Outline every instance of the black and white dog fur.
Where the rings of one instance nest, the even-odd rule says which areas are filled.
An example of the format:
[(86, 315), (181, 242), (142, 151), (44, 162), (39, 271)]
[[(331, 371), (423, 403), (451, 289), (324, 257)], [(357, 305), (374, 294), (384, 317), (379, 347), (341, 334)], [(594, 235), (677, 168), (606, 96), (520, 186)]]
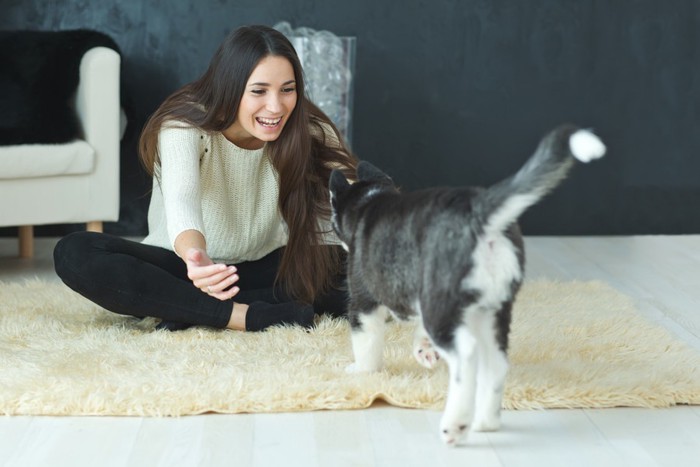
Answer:
[(450, 376), (446, 404), (440, 427), (441, 436), (448, 445), (463, 444), (469, 430), (490, 431), (500, 428), (500, 413), (508, 362), (506, 355), (512, 305), (523, 279), (524, 265), (524, 246), (516, 221), (522, 213), (560, 183), (577, 160), (584, 162), (603, 157), (606, 147), (591, 131), (564, 124), (546, 135), (532, 156), (516, 174), (488, 188), (436, 188), (401, 194), (389, 177), (367, 162), (358, 164), (356, 182), (351, 184), (339, 169), (332, 172), (330, 183), (333, 226), (348, 253), (349, 318), (355, 362), (346, 369), (350, 372), (378, 371), (382, 366), (385, 322), (390, 314), (401, 320), (418, 318), (413, 353), (420, 364), (431, 368), (440, 357), (447, 363)]

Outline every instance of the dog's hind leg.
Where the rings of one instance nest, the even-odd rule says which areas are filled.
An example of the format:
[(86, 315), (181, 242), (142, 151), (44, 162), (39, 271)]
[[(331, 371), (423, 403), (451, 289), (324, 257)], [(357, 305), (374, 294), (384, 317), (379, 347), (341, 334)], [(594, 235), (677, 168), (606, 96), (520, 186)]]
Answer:
[(449, 368), (449, 383), (446, 404), (440, 425), (441, 437), (446, 444), (451, 446), (463, 444), (466, 440), (469, 429), (473, 419), (474, 411), (477, 361), (477, 341), (465, 325), (461, 324), (454, 332), (452, 341), (448, 346), (435, 341), (436, 346), (447, 363)]
[(474, 423), (472, 428), (476, 431), (494, 431), (500, 428), (501, 407), (506, 377), (509, 365), (505, 349), (497, 337), (495, 330), (495, 316), (491, 314), (481, 314), (478, 319), (470, 321), (470, 327), (473, 331), (478, 343), (478, 357), (477, 386)]

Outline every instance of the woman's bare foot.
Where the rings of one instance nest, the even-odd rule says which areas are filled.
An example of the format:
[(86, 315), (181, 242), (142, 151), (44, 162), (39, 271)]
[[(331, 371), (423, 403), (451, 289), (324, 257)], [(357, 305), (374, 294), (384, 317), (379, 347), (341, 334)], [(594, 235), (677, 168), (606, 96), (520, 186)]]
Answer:
[(234, 303), (232, 313), (229, 322), (226, 327), (229, 329), (235, 330), (246, 331), (246, 317), (249, 305), (245, 304), (238, 303)]

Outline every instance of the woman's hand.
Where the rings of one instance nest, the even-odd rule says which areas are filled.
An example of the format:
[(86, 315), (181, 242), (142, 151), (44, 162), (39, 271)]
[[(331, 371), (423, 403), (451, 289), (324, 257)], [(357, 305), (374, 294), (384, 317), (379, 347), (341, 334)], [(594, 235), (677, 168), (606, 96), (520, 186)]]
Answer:
[(220, 300), (227, 300), (234, 297), (239, 291), (238, 286), (233, 286), (239, 278), (236, 272), (235, 266), (228, 266), (224, 264), (216, 264), (211, 260), (203, 249), (197, 248), (190, 248), (186, 251), (185, 260), (187, 266), (188, 276), (195, 286), (204, 292)]

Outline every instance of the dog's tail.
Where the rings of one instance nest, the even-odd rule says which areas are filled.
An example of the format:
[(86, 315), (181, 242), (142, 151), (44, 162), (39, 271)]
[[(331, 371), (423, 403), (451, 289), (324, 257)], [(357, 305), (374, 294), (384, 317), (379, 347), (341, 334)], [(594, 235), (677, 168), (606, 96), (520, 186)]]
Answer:
[(577, 160), (587, 162), (601, 157), (606, 153), (606, 148), (602, 141), (590, 131), (570, 125), (562, 125), (552, 131), (543, 138), (535, 152), (520, 170), (514, 175), (492, 186), (481, 193), (475, 201), (474, 209), (479, 211), (484, 222), (485, 232), (501, 232), (514, 223), (525, 210), (537, 202), (560, 183)]

